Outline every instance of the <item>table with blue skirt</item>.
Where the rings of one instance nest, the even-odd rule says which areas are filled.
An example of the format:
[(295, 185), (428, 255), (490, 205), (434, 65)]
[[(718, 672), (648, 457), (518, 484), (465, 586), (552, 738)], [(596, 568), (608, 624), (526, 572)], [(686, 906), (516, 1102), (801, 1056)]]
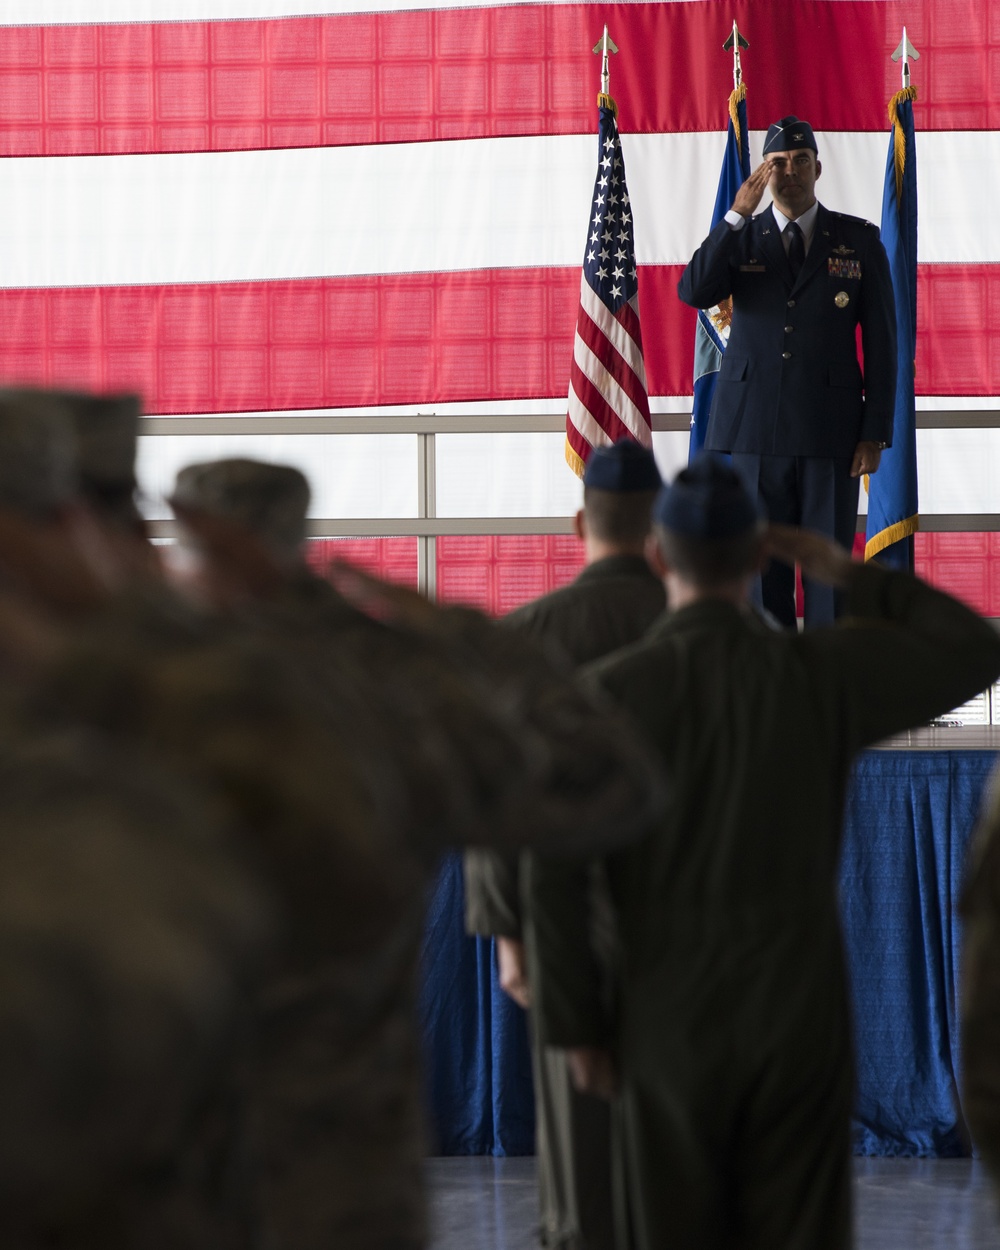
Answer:
[[(957, 906), (971, 834), (998, 754), (994, 749), (874, 749), (858, 758), (848, 796), (841, 870), (842, 917), (855, 1016), (858, 1082), (854, 1129), (855, 1152), (866, 1155), (948, 1157), (968, 1152), (953, 1097), (959, 1070), (957, 1002), (961, 932)], [(533, 1100), (525, 1015), (499, 990), (492, 942), (464, 935), (461, 860), (451, 855), (443, 863), (430, 902), (424, 942), (421, 996), (432, 1151), (439, 1154), (519, 1155), (533, 1153)]]

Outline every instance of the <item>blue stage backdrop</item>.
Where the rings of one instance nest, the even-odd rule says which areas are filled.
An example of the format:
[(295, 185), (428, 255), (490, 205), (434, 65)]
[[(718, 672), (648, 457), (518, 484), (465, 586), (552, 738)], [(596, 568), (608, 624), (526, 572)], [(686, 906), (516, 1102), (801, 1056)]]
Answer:
[[(997, 755), (984, 751), (872, 751), (862, 756), (856, 767), (847, 809), (841, 883), (845, 940), (853, 990), (858, 1060), (855, 1148), (858, 1154), (933, 1157), (967, 1153), (954, 1097), (958, 1071), (957, 995), (960, 930), (956, 907), (969, 840)], [(426, 1040), (432, 1151), (443, 1154), (530, 1154), (533, 1149), (533, 1105), (525, 1017), (498, 988), (491, 942), (463, 935), (461, 861), (452, 856), (444, 863), (431, 900), (425, 939), (421, 1003)]]

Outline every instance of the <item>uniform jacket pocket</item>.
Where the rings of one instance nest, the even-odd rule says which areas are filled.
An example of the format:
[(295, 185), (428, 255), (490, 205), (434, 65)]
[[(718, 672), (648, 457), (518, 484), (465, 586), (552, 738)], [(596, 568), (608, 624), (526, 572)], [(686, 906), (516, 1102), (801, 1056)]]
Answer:
[(723, 356), (719, 373), (720, 380), (731, 381), (745, 381), (749, 373), (749, 359), (745, 357), (734, 356), (728, 350)]

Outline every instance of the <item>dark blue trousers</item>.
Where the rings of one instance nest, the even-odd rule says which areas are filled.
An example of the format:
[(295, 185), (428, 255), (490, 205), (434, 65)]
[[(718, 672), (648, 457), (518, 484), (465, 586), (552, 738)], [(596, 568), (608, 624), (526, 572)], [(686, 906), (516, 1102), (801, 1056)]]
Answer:
[[(790, 457), (732, 453), (732, 463), (764, 507), (770, 521), (816, 531), (831, 537), (848, 551), (852, 550), (856, 530), (860, 480), (849, 476), (851, 458)], [(759, 602), (783, 627), (796, 628), (795, 589), (795, 570), (783, 563), (773, 560), (760, 577)], [(808, 628), (832, 623), (843, 610), (844, 594), (804, 577), (804, 624)]]

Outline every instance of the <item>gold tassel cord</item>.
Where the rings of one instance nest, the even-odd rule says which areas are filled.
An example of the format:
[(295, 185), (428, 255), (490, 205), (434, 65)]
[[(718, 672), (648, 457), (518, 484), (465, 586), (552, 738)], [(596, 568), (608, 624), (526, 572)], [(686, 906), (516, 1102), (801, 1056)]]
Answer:
[(577, 476), (582, 478), (584, 473), (585, 465), (584, 461), (573, 448), (567, 439), (565, 445), (565, 458), (567, 463)]
[(599, 108), (609, 108), (617, 120), (617, 105), (614, 99), (608, 94), (602, 92), (597, 95), (597, 104)]
[(866, 542), (864, 557), (866, 562), (891, 545), (919, 531), (919, 516), (915, 515), (902, 521), (896, 523), (879, 532), (871, 539)]
[(896, 185), (897, 206), (900, 202), (905, 164), (905, 136), (898, 120), (898, 106), (906, 100), (914, 101), (917, 97), (917, 89), (914, 85), (899, 91), (890, 100), (888, 106), (888, 116), (894, 131), (894, 161)]
[(746, 98), (747, 92), (746, 84), (741, 82), (740, 86), (732, 91), (729, 98), (729, 115), (732, 122), (737, 143), (741, 147), (742, 141), (737, 109), (739, 103), (743, 102)]

